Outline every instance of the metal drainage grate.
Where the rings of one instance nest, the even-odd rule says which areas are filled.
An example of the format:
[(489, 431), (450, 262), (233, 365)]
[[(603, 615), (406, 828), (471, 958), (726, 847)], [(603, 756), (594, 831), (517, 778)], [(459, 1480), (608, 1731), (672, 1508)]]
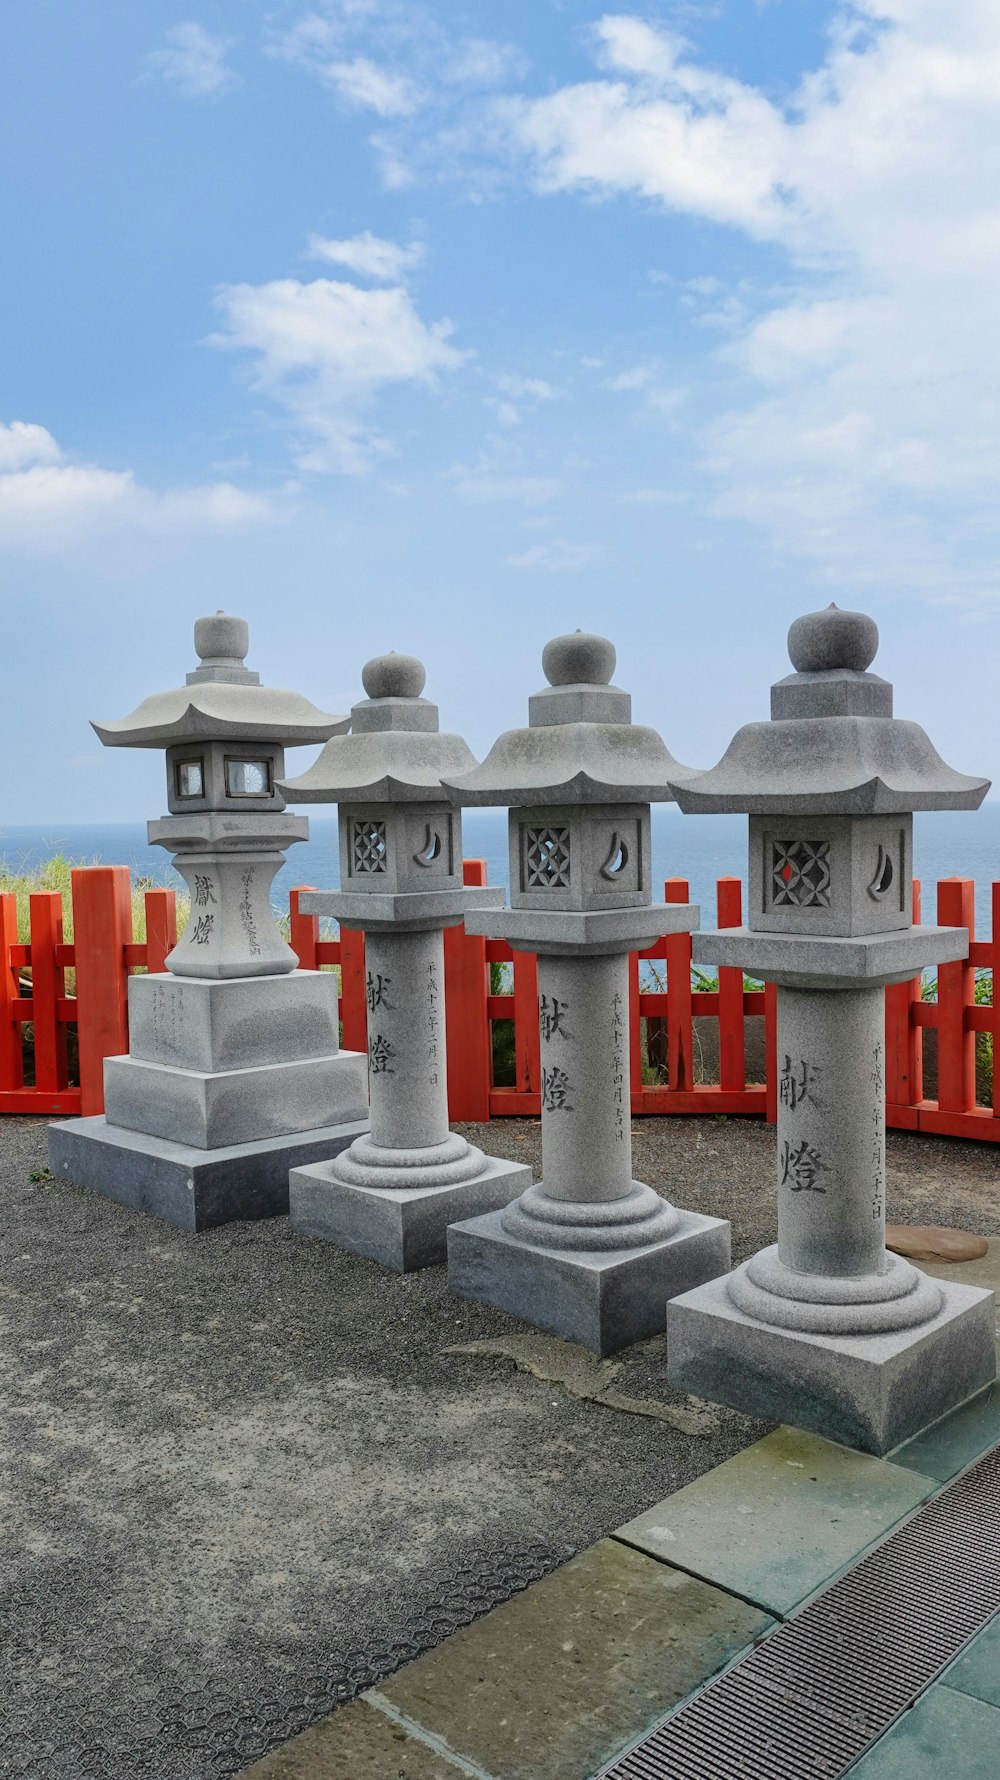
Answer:
[(600, 1774), (599, 1780), (835, 1780), (907, 1708), (963, 1646), (1000, 1608), (1000, 1447), (996, 1447), (823, 1593)]

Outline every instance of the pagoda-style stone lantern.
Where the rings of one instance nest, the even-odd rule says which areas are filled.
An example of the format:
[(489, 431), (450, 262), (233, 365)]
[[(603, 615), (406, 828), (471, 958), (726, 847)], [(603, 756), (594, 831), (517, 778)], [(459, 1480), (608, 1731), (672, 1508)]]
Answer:
[(351, 709), (352, 734), (334, 736), (309, 772), (283, 786), (294, 801), (338, 802), (341, 890), (302, 894), (299, 907), (365, 933), (371, 1131), (328, 1163), (295, 1169), (290, 1182), (291, 1225), (299, 1233), (320, 1237), (402, 1272), (445, 1260), (447, 1227), (453, 1220), (506, 1204), (531, 1178), (529, 1168), (490, 1157), (448, 1129), (443, 929), (459, 925), (469, 908), (502, 901), (502, 890), (464, 888), (460, 818), (442, 788), (442, 777), (476, 765), (460, 736), (439, 733), (437, 706), (421, 696), (426, 678), (423, 665), (412, 656), (391, 654), (369, 661), (361, 677), (368, 697)]
[(321, 742), (347, 727), (349, 719), (323, 713), (297, 693), (266, 688), (243, 664), (250, 639), (245, 621), (220, 613), (195, 625), (195, 645), (202, 662), (183, 687), (148, 698), (130, 718), (94, 727), (104, 745), (166, 749), (168, 817), (149, 823), (149, 840), (171, 851), (190, 891), (190, 918), (163, 974), (137, 975), (128, 980), (130, 1055), (105, 1059), (105, 1115), (68, 1121), (50, 1128), (50, 1154), (54, 1171), (105, 1195), (189, 1229), (288, 1211), (288, 1171), (294, 1163), (330, 1156), (368, 1127), (364, 1057), (339, 1050), (336, 981), (332, 973), (297, 970), (297, 959), (276, 928), (268, 894), (287, 845), (307, 838), (307, 819), (287, 813), (279, 787), (286, 746)]
[(541, 660), (550, 686), (529, 699), (529, 727), (501, 735), (483, 765), (448, 780), (462, 805), (509, 805), (510, 908), (476, 910), (466, 929), (538, 954), (543, 1179), (505, 1209), (453, 1227), (449, 1234), (449, 1289), (512, 1312), (537, 1325), (604, 1354), (665, 1327), (665, 1299), (727, 1269), (731, 1255), (729, 1223), (675, 1208), (631, 1175), (628, 955), (668, 933), (691, 931), (698, 923), (697, 907), (651, 903), (650, 803), (672, 798), (671, 781), (684, 774), (654, 730), (631, 725), (631, 696), (610, 684), (617, 656), (610, 641), (578, 632), (549, 642)]
[(912, 811), (978, 808), (989, 782), (960, 775), (945, 765), (918, 724), (892, 719), (892, 685), (867, 671), (879, 644), (873, 620), (832, 607), (796, 620), (787, 639), (795, 672), (771, 688), (771, 720), (742, 728), (715, 769), (676, 785), (677, 800), (685, 811), (750, 814), (750, 927), (698, 935), (694, 955), (700, 963), (739, 966), (778, 986), (778, 1242), (730, 1274), (672, 1301), (668, 1311), (669, 1376), (680, 1388), (752, 1413), (811, 1429), (840, 1442), (882, 1454), (988, 1382), (995, 1372), (993, 1292), (931, 1279), (885, 1249), (885, 986), (968, 954), (966, 929), (912, 926)]

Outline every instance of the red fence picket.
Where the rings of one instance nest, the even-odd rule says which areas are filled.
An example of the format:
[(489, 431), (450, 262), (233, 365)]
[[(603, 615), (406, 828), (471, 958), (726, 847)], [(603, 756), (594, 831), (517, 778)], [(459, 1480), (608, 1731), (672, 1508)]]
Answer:
[[(176, 939), (175, 900), (170, 890), (148, 891), (145, 898), (147, 940), (133, 942), (129, 874), (124, 866), (74, 870), (72, 884), (74, 940), (63, 943), (61, 898), (51, 891), (31, 896), (29, 940), (18, 940), (15, 896), (0, 893), (0, 1113), (70, 1114), (103, 1110), (103, 1058), (128, 1050), (127, 983), (132, 969), (162, 970)], [(776, 1095), (776, 990), (747, 984), (736, 966), (692, 975), (690, 935), (668, 935), (629, 962), (633, 1114), (735, 1113), (774, 1116)], [(976, 1003), (976, 975), (1000, 973), (1000, 883), (993, 886), (991, 938), (975, 939), (973, 881), (952, 877), (938, 885), (938, 921), (970, 928), (969, 959), (939, 968), (936, 1000), (924, 1000), (921, 979), (886, 990), (887, 1123), (895, 1127), (1000, 1142), (1000, 1070), (993, 1072), (991, 1105), (977, 1104), (976, 1050), (979, 1034), (1000, 1038), (1000, 1009), (994, 1000)], [(536, 958), (497, 941), (482, 941), (456, 927), (445, 934), (445, 986), (450, 1117), (455, 1121), (538, 1114), (540, 1077)], [(367, 1045), (364, 935), (343, 930), (336, 939), (321, 938), (319, 917), (301, 913), (298, 889), (290, 893), (290, 939), (302, 968), (339, 967), (343, 1044), (363, 1052)], [(493, 1081), (493, 1026), (504, 1020), (513, 1024), (513, 1083)], [(716, 920), (720, 928), (742, 924), (741, 881), (730, 877), (718, 880)], [(764, 1020), (765, 1082), (746, 1082), (748, 1017)], [(923, 1094), (923, 1033), (937, 1031), (938, 1097), (928, 1101)], [(678, 877), (665, 884), (666, 901), (687, 901), (688, 883)], [(493, 994), (489, 967), (506, 964), (509, 988)], [(465, 883), (485, 884), (485, 862), (466, 861)], [(66, 1034), (76, 1027), (79, 1086), (71, 1080), (73, 1053)], [(67, 995), (65, 977), (75, 969), (76, 994)], [(914, 885), (914, 919), (920, 919), (920, 886)], [(25, 1047), (22, 1029), (33, 1028), (33, 1044)]]

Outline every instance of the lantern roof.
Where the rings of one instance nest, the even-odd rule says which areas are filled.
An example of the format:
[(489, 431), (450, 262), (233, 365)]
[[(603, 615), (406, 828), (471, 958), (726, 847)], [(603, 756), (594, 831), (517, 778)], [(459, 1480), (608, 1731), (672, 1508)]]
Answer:
[(91, 725), (105, 746), (163, 747), (203, 740), (246, 740), (288, 746), (321, 742), (348, 726), (349, 718), (321, 711), (299, 693), (261, 686), (258, 674), (245, 668), (244, 661), (250, 644), (247, 621), (221, 612), (197, 620), (194, 629), (195, 646), (201, 665), (187, 674), (185, 686), (155, 694), (143, 701), (131, 715), (121, 720)]
[(447, 780), (455, 801), (463, 805), (529, 805), (667, 801), (675, 799), (675, 785), (685, 782), (694, 772), (674, 759), (656, 730), (631, 723), (631, 695), (610, 684), (617, 660), (614, 646), (608, 639), (579, 631), (552, 639), (543, 650), (542, 666), (549, 685), (529, 698), (529, 727), (507, 731), (497, 739), (481, 766)]
[(718, 765), (676, 786), (677, 801), (685, 812), (737, 812), (781, 815), (810, 812), (847, 815), (898, 814), (919, 810), (979, 808), (991, 781), (958, 773), (943, 761), (920, 724), (893, 717), (893, 685), (868, 671), (876, 655), (880, 635), (873, 619), (865, 615), (831, 607), (798, 618), (788, 632), (788, 650), (795, 671), (771, 687), (771, 721), (750, 723), (739, 730)]
[(438, 706), (421, 696), (427, 678), (424, 666), (416, 657), (392, 652), (369, 660), (362, 672), (362, 682), (368, 697), (351, 708), (351, 733), (335, 735), (305, 774), (281, 784), (282, 794), (292, 802), (361, 802), (388, 803), (444, 800), (443, 781), (447, 775), (461, 773), (475, 765), (475, 758), (460, 735), (439, 732)]

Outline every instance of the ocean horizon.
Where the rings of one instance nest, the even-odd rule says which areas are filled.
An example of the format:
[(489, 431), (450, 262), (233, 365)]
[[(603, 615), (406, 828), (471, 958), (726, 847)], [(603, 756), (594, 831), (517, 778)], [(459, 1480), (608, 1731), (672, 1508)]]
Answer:
[[(654, 806), (652, 816), (652, 853), (654, 893), (662, 895), (662, 883), (668, 876), (688, 879), (691, 899), (701, 906), (703, 927), (715, 925), (717, 879), (722, 876), (740, 876), (746, 897), (747, 863), (747, 821), (742, 815), (685, 816), (674, 806)], [(58, 852), (80, 865), (121, 864), (157, 885), (184, 888), (164, 849), (148, 844), (145, 823), (85, 824), (51, 822), (40, 825), (0, 825), (0, 872), (32, 872)], [(914, 846), (915, 875), (922, 881), (924, 920), (935, 919), (934, 887), (938, 879), (950, 876), (971, 877), (976, 885), (976, 931), (982, 938), (990, 935), (992, 884), (1000, 879), (1000, 800), (990, 800), (977, 812), (928, 812), (915, 815)], [(324, 889), (340, 886), (336, 816), (310, 816), (309, 840), (294, 845), (274, 884), (274, 905), (285, 906), (289, 890), (300, 884)], [(489, 808), (463, 811), (464, 856), (485, 859), (489, 884), (508, 886), (506, 810)]]

